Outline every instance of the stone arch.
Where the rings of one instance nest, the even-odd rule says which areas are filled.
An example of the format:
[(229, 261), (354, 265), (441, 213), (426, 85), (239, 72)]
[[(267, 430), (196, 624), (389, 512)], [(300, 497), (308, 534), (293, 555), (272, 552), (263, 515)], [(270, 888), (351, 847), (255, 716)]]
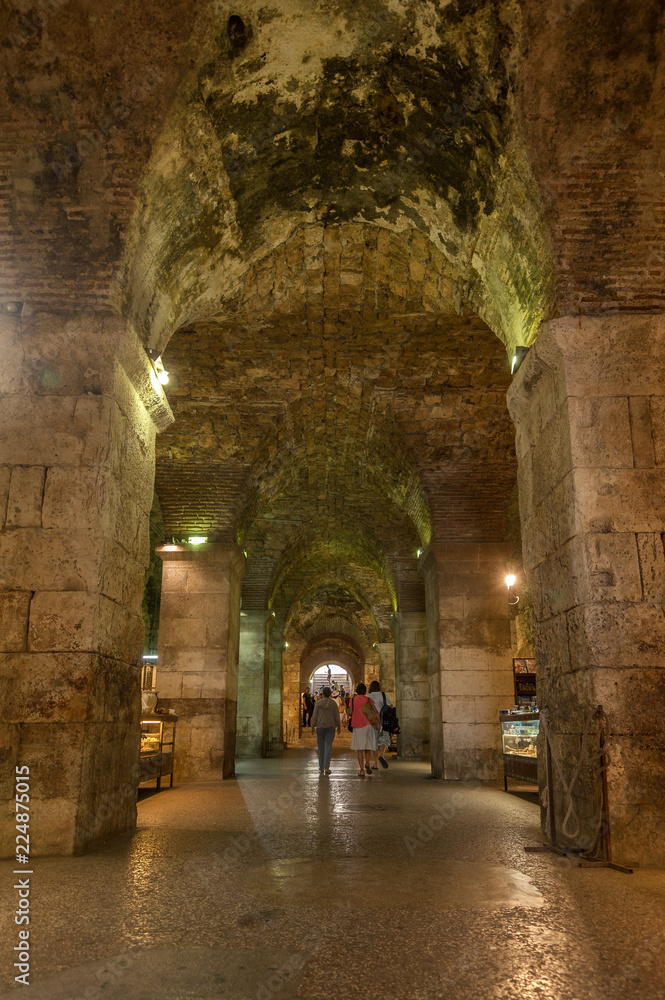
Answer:
[(350, 636), (344, 633), (323, 632), (309, 642), (302, 651), (301, 658), (300, 682), (302, 687), (315, 670), (327, 663), (337, 663), (346, 670), (350, 677), (354, 686), (364, 677), (365, 659), (361, 648), (353, 640)]
[[(358, 220), (398, 234), (415, 228), (434, 244), (455, 270), (459, 308), (470, 305), (509, 346), (530, 342), (553, 303), (551, 254), (538, 191), (516, 121), (511, 71), (518, 35), (501, 24), (497, 8), (486, 3), (463, 13), (453, 4), (434, 12), (413, 0), (378, 5), (369, 16), (360, 16), (352, 0), (346, 0), (332, 12), (297, 3), (268, 23), (259, 4), (248, 0), (246, 15), (253, 39), (238, 54), (212, 40), (183, 84), (147, 172), (129, 243), (123, 287), (125, 315), (147, 344), (162, 350), (175, 328), (236, 307), (239, 284), (249, 268), (288, 240), (298, 226), (320, 223), (333, 228)], [(309, 50), (313, 31), (319, 40), (316, 55)]]

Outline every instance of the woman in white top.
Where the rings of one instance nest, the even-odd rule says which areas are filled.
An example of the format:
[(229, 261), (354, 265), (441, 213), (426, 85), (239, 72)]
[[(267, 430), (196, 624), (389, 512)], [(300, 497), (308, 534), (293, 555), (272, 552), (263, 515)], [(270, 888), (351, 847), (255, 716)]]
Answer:
[[(381, 724), (375, 728), (377, 735), (377, 747), (374, 751), (375, 762), (371, 770), (378, 770), (379, 762), (384, 769), (388, 769), (388, 764), (385, 758), (385, 751), (390, 745), (390, 734), (383, 731)], [(370, 682), (368, 695), (373, 701), (380, 717), (382, 718), (382, 709), (392, 705), (386, 694), (381, 691), (380, 684), (377, 680)]]

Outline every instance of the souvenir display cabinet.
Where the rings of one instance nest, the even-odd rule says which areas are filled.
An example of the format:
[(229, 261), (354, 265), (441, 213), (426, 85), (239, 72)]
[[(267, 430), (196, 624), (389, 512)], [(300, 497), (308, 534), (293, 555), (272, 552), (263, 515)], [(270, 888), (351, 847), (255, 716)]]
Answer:
[(139, 784), (156, 778), (156, 789), (160, 790), (162, 777), (170, 776), (170, 787), (173, 787), (173, 765), (177, 717), (170, 715), (144, 714), (141, 720), (141, 742)]
[(538, 779), (537, 766), (537, 743), (539, 728), (539, 712), (520, 713), (515, 712), (500, 715), (504, 774), (504, 787), (507, 791), (507, 778), (537, 784)]

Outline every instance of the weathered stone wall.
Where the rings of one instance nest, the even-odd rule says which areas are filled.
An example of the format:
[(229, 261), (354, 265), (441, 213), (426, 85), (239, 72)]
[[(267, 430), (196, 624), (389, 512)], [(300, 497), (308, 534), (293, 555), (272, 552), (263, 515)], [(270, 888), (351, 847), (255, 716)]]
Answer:
[(163, 562), (162, 594), (160, 615), (159, 658), (156, 684), (161, 708), (174, 709), (178, 718), (174, 773), (177, 781), (230, 777), (234, 770), (238, 689), (238, 668), (241, 583), (245, 565), (244, 557), (236, 545), (209, 542), (199, 546), (164, 546), (158, 550)]
[[(663, 547), (665, 480), (665, 325), (661, 317), (614, 316), (605, 318), (561, 319), (546, 325), (518, 373), (508, 396), (517, 431), (524, 558), (537, 621), (537, 666), (539, 703), (547, 714), (553, 759), (556, 826), (559, 841), (597, 851), (601, 804), (598, 705), (606, 712), (609, 730), (607, 784), (610, 833), (615, 860), (664, 864), (662, 828), (665, 817), (665, 618), (665, 558)], [(572, 803), (574, 813), (563, 824)]]
[[(434, 542), (423, 558), (422, 569), (428, 592), (428, 613), (437, 623), (429, 628), (430, 675), (440, 669), (440, 718), (437, 724), (442, 726), (442, 759), (433, 755), (433, 773), (440, 777), (463, 780), (468, 778), (493, 779), (501, 773), (501, 751), (498, 709), (511, 707), (514, 699), (508, 601), (504, 579), (508, 548), (498, 543)], [(431, 686), (436, 694), (438, 686), (434, 678)], [(438, 649), (431, 644), (438, 642)]]
[(251, 757), (261, 757), (264, 752), (264, 735), (267, 724), (267, 714), (269, 675), (268, 671), (266, 622), (271, 613), (267, 611), (240, 611), (240, 620), (236, 756), (240, 758)]
[(427, 658), (427, 630), (425, 613), (400, 611), (394, 615), (396, 657), (395, 664), (396, 686), (396, 701), (401, 731), (398, 744), (400, 755), (406, 757), (427, 757), (429, 753), (430, 734), (429, 727), (429, 692)]
[(139, 747), (140, 668), (144, 629), (141, 611), (144, 577), (149, 555), (149, 513), (152, 501), (155, 432), (172, 418), (158, 383), (151, 385), (149, 359), (117, 317), (67, 317), (41, 314), (21, 317), (0, 316), (0, 338), (3, 360), (0, 382), (0, 676), (2, 785), (2, 845), (10, 846), (14, 765), (28, 765), (31, 775), (31, 846), (34, 854), (74, 853), (134, 824)]
[(395, 645), (394, 640), (392, 642), (378, 643), (379, 663), (379, 679), (381, 686), (381, 690), (385, 692), (389, 697), (394, 706), (396, 703), (396, 666)]
[(300, 683), (300, 660), (298, 651), (292, 645), (284, 649), (282, 657), (282, 700), (283, 735), (285, 742), (291, 743), (298, 740), (300, 735), (302, 719), (302, 694), (304, 689)]
[(271, 626), (269, 642), (269, 695), (268, 718), (268, 748), (274, 749), (284, 746), (283, 699), (283, 670), (282, 666), (283, 648), (283, 635)]

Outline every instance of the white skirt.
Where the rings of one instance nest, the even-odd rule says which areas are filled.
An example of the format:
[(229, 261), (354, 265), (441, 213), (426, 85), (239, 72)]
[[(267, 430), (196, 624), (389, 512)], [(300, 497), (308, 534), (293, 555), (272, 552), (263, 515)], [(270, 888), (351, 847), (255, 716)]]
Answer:
[(377, 745), (376, 732), (373, 726), (369, 724), (362, 727), (354, 728), (352, 733), (351, 750), (377, 750)]

